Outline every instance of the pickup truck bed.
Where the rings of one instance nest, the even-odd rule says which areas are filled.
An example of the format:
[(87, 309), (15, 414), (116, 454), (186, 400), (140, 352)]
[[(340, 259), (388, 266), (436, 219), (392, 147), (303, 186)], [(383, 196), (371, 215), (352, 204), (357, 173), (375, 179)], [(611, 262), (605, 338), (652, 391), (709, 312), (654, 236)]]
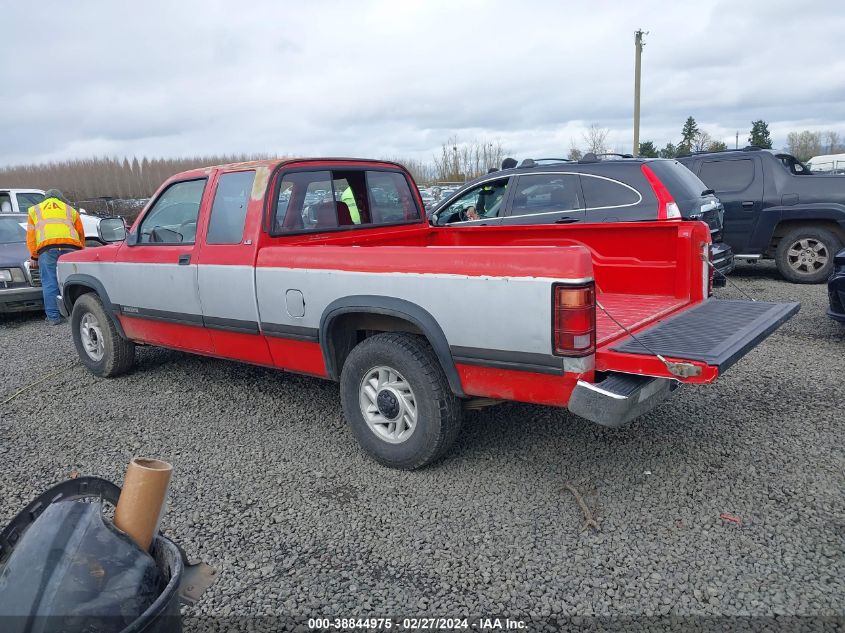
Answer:
[[(708, 265), (709, 229), (703, 222), (608, 223), (544, 226), (430, 227), (409, 175), (399, 166), (383, 162), (324, 159), (249, 163), (193, 171), (173, 177), (153, 198), (123, 244), (65, 255), (59, 263), (60, 307), (71, 317), (74, 340), (82, 362), (100, 376), (118, 375), (131, 367), (135, 344), (159, 345), (220, 358), (227, 358), (340, 381), (344, 413), (358, 441), (377, 461), (394, 467), (415, 468), (437, 459), (454, 439), (460, 424), (461, 401), (513, 400), (562, 407), (601, 424), (616, 426), (650, 410), (682, 383), (709, 383), (798, 309), (792, 304), (761, 312), (757, 303), (733, 302), (731, 311), (708, 299), (712, 279)], [(355, 224), (339, 189), (329, 199), (306, 205), (305, 180), (354, 189), (360, 220)], [(233, 241), (208, 240), (218, 206), (242, 217)], [(401, 208), (400, 220), (377, 224), (379, 199)], [(369, 179), (395, 183), (408, 187), (388, 199), (381, 189), (367, 191)], [(152, 225), (163, 209), (181, 220), (166, 227)], [(675, 339), (696, 329), (705, 339), (693, 350), (694, 336), (679, 345)], [(632, 344), (630, 332), (654, 347), (665, 359)], [(181, 187), (179, 201), (167, 207), (170, 187)], [(244, 172), (255, 180), (250, 191), (244, 184)], [(196, 208), (184, 201), (196, 195)], [(186, 234), (190, 244), (173, 238)], [(738, 319), (750, 321), (737, 330)]]

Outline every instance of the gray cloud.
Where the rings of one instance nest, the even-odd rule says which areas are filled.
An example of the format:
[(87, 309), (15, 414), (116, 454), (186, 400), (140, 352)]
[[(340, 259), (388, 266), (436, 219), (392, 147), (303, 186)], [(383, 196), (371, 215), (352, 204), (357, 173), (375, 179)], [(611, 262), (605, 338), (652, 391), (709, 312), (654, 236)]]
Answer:
[(3, 22), (22, 26), (6, 30), (0, 44), (0, 128), (5, 131), (0, 164), (68, 158), (96, 154), (149, 156), (252, 151), (287, 154), (429, 157), (448, 136), (500, 138), (515, 154), (560, 155), (593, 121), (611, 129), (611, 143), (629, 151), (632, 104), (633, 32), (638, 26), (650, 31), (644, 55), (642, 137), (660, 144), (678, 140), (683, 119), (692, 114), (715, 138), (745, 140), (752, 119), (766, 118), (779, 145), (793, 129), (837, 129), (845, 136), (845, 62), (838, 45), (845, 28), (845, 4), (829, 2), (797, 4), (787, 1), (668, 3), (660, 1), (568, 3), (548, 1), (502, 2), (326, 1), (305, 3), (148, 2), (130, 11), (120, 3), (5, 3)]

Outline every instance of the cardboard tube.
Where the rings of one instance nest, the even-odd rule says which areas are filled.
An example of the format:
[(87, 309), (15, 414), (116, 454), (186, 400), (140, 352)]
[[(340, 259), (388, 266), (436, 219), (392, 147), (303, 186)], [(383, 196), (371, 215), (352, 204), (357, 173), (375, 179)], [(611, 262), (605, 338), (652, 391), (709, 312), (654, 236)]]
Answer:
[(148, 551), (160, 522), (172, 472), (172, 467), (169, 463), (159, 460), (139, 457), (132, 460), (128, 466), (122, 490), (115, 511), (114, 524), (117, 528), (126, 533), (144, 550)]

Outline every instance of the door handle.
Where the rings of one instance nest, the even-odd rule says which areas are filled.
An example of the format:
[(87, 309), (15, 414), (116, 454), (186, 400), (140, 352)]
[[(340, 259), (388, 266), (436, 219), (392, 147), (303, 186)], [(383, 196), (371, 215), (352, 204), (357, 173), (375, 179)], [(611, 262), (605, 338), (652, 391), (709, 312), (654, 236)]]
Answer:
[(754, 201), (743, 201), (741, 206), (745, 209), (753, 209), (754, 205)]
[(191, 256), (190, 254), (183, 254), (179, 256), (178, 260), (178, 264), (181, 265), (188, 265), (190, 264)]
[(577, 222), (579, 220), (576, 218), (568, 217), (564, 216), (566, 217), (562, 217), (555, 221), (556, 224), (565, 224)]

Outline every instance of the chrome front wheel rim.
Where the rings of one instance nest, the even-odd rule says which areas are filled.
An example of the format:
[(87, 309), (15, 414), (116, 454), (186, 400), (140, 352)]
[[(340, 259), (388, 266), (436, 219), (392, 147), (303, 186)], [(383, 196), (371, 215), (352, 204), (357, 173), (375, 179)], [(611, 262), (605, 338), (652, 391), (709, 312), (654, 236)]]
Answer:
[(796, 272), (804, 275), (816, 273), (828, 263), (829, 257), (829, 253), (826, 245), (822, 242), (813, 238), (802, 238), (793, 243), (787, 251), (787, 259), (790, 267)]
[(95, 362), (99, 362), (103, 358), (105, 351), (102, 330), (98, 320), (92, 313), (85, 313), (80, 321), (79, 327), (82, 345), (88, 357)]
[(359, 389), (359, 403), (362, 414), (369, 428), (379, 439), (392, 444), (399, 444), (408, 440), (415, 431), (417, 424), (417, 406), (414, 393), (410, 385), (399, 372), (389, 366), (377, 366), (366, 372)]

